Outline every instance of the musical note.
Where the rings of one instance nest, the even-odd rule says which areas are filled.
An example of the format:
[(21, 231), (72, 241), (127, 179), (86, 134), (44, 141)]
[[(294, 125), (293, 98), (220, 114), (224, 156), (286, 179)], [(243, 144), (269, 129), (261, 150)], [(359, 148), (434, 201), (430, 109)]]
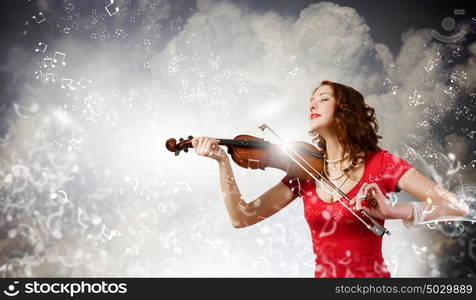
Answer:
[(106, 225), (104, 223), (102, 227), (102, 232), (105, 237), (109, 240), (111, 240), (115, 237), (120, 236), (122, 236), (122, 233), (118, 230), (114, 229), (110, 230), (110, 231), (106, 229)]
[(133, 100), (132, 97), (128, 97), (123, 99), (123, 103), (125, 108), (129, 108), (133, 107), (132, 100)]
[(39, 78), (43, 77), (43, 74), (41, 70), (39, 70), (35, 71), (36, 80), (37, 79), (41, 79)]
[(415, 245), (412, 245), (412, 246), (414, 253), (419, 254), (424, 253), (422, 252), (426, 252), (427, 248), (425, 247), (427, 246), (419, 247)]
[(114, 3), (114, 0), (111, 0), (109, 5), (105, 6), (105, 9), (109, 15), (110, 16), (116, 15), (119, 11), (119, 7)]
[(84, 77), (82, 77), (77, 83), (76, 81), (76, 86), (79, 87), (83, 88), (84, 90), (87, 87), (85, 83), (82, 82), (85, 81), (89, 84), (93, 83), (92, 82), (91, 80), (88, 80)]
[(50, 81), (51, 79), (51, 82), (55, 82), (54, 75), (53, 73), (45, 73), (45, 79), (46, 81)]
[(38, 42), (37, 46), (35, 48), (35, 52), (39, 52), (44, 53), (46, 50), (47, 46), (48, 45), (42, 42)]
[(90, 220), (89, 216), (80, 208), (82, 207), (78, 207), (77, 216), (77, 220), (81, 227), (82, 227), (81, 232), (84, 237), (84, 234), (85, 230), (88, 226), (85, 222), (86, 220), (86, 222)]
[(470, 131), (467, 135), (470, 139), (474, 139), (476, 136), (476, 131)]
[(252, 262), (252, 266), (253, 268), (262, 267), (269, 267), (270, 265), (269, 261), (265, 257), (261, 256), (259, 257), (258, 257)]
[(398, 201), (398, 198), (396, 194), (394, 193), (390, 193), (390, 197), (389, 199), (391, 203), (392, 207), (394, 207)]
[[(53, 237), (57, 239), (61, 239), (62, 237), (61, 226), (60, 222), (64, 212), (62, 208), (62, 206), (59, 207), (61, 208), (59, 211), (48, 216), (46, 224), (48, 229), (49, 230), (50, 230)], [(54, 227), (52, 225), (53, 219), (54, 219), (57, 218), (57, 220)]]
[(147, 109), (151, 112), (156, 113), (154, 114), (159, 114), (160, 110), (160, 105), (158, 103), (151, 101), (147, 104)]
[(444, 90), (444, 93), (448, 95), (451, 98), (455, 98), (457, 93), (456, 89), (452, 89), (454, 88), (452, 86), (448, 86), (450, 87), (446, 90)]
[(248, 93), (248, 90), (246, 86), (241, 86), (238, 91), (239, 94), (246, 93)]
[(132, 185), (134, 191), (136, 191), (138, 186), (139, 186), (139, 183), (137, 179), (138, 178), (126, 176), (125, 179), (126, 182), (130, 182)]
[(43, 13), (41, 12), (38, 13), (38, 17), (36, 16), (32, 16), (32, 20), (33, 18), (37, 23), (38, 24), (39, 24), (46, 20), (46, 18), (45, 18)]
[(296, 67), (291, 71), (289, 73), (290, 75), (295, 76), (297, 74), (298, 70), (298, 68)]
[(345, 265), (350, 263), (352, 259), (351, 251), (350, 250), (346, 250), (345, 257), (344, 257), (339, 260), (339, 264), (343, 264)]
[(139, 231), (139, 234), (145, 234), (150, 233), (150, 229), (147, 227), (146, 226), (142, 227)]
[(174, 27), (175, 28), (180, 31), (182, 28), (183, 21), (179, 15), (176, 19), (170, 21), (170, 30), (173, 31), (174, 31)]
[[(446, 175), (452, 175), (456, 173), (460, 170), (461, 166), (461, 162), (459, 161), (457, 161), (455, 166), (452, 164), (450, 165), (448, 171), (447, 169)], [(456, 158), (456, 157), (453, 153), (449, 153), (448, 155), (448, 159), (449, 157), (453, 162)], [(445, 192), (443, 192), (441, 193), (445, 194)], [(440, 188), (439, 190), (441, 190)]]
[[(55, 205), (69, 203), (68, 197), (65, 191), (60, 190), (57, 192), (53, 193), (50, 197), (50, 202)], [(53, 201), (54, 200), (56, 201)]]
[[(64, 67), (66, 65), (65, 60), (64, 62), (66, 54), (59, 52), (55, 52), (53, 59), (53, 61), (55, 64), (59, 61), (58, 60), (57, 56), (61, 58), (61, 63)], [(53, 67), (56, 65), (52, 64), (52, 68)]]
[(115, 126), (117, 121), (120, 118), (114, 110), (111, 110), (105, 114), (105, 118), (106, 120), (111, 122), (111, 125)]
[(150, 51), (151, 41), (148, 39), (144, 39), (143, 41), (144, 49), (147, 50), (149, 49)]
[(423, 210), (423, 214), (430, 214), (437, 208), (433, 205), (432, 204), (432, 200), (431, 198), (427, 198), (426, 201), (427, 204)]
[(14, 110), (18, 117), (23, 118), (27, 118), (31, 117), (23, 112), (35, 113), (39, 109), (39, 105), (36, 103), (33, 104), (28, 108), (22, 105), (16, 104), (18, 103), (13, 103), (13, 106)]
[(374, 271), (378, 274), (389, 272), (391, 270), (388, 270), (386, 264), (384, 262), (380, 263), (376, 261), (374, 261)]
[[(299, 194), (299, 198), (300, 197), (304, 196), (301, 193), (302, 191), (300, 183), (301, 183), (299, 179), (298, 178), (295, 178), (288, 180), (289, 184), (291, 184), (293, 187), (291, 189), (292, 192), (296, 192)], [(318, 199), (314, 197), (310, 200), (313, 201), (313, 202)], [(295, 181), (295, 184), (293, 184), (293, 181)], [(297, 187), (295, 186), (297, 183)]]
[(173, 192), (173, 194), (178, 194), (180, 190), (187, 191), (192, 191), (191, 187), (190, 186), (187, 182), (179, 182), (178, 184), (177, 182), (177, 187), (174, 187)]
[(71, 85), (73, 81), (72, 79), (66, 78), (62, 78), (61, 84), (61, 88), (64, 89), (67, 87), (70, 87), (68, 88), (73, 89)]
[(46, 69), (47, 68), (49, 64), (51, 66), (53, 65), (52, 60), (53, 59), (49, 57), (45, 57), (43, 60), (43, 65)]
[(133, 254), (137, 255), (139, 254), (138, 251), (137, 247), (135, 245), (131, 245), (131, 246), (125, 249), (125, 252), (129, 254)]
[(394, 86), (391, 88), (392, 92), (393, 95), (397, 95), (397, 91), (398, 87), (397, 85), (395, 86)]
[(68, 152), (73, 152), (71, 151), (76, 150), (81, 151), (81, 147), (80, 144), (82, 143), (82, 139), (74, 138), (74, 132), (72, 132), (72, 136), (70, 140), (68, 142), (69, 146), (68, 147)]
[[(322, 216), (326, 221), (325, 225), (324, 225), (322, 230), (320, 233), (319, 237), (322, 237), (333, 234), (335, 232), (336, 228), (336, 221), (332, 219), (330, 212), (326, 210), (323, 210), (322, 212)], [(332, 222), (332, 225), (329, 225), (330, 222)], [(332, 226), (329, 230), (328, 226), (329, 227)]]
[(386, 78), (382, 81), (382, 85), (385, 86), (386, 86), (392, 83), (391, 79), (387, 78)]

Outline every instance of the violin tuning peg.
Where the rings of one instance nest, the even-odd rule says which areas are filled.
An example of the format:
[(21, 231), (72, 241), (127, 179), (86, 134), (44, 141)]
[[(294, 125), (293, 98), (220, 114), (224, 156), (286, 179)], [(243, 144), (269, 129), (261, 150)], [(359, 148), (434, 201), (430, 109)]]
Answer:
[(189, 134), (188, 139), (193, 139), (193, 137), (194, 136), (190, 135)]
[(178, 151), (175, 151), (175, 156), (178, 156), (180, 152), (180, 150), (176, 150)]
[(179, 138), (179, 142), (183, 141), (184, 139), (183, 138)]
[(188, 153), (188, 148), (184, 148), (184, 150), (183, 148), (184, 152)]

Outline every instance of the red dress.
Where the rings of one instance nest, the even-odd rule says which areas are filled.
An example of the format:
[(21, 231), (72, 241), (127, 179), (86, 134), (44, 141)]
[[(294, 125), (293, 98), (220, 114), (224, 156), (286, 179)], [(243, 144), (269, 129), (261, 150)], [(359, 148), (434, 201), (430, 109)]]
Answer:
[[(331, 203), (325, 202), (318, 197), (316, 190), (316, 182), (312, 180), (305, 181), (290, 177), (286, 175), (281, 181), (291, 189), (295, 194), (303, 199), (305, 217), (310, 228), (315, 258), (315, 277), (391, 277), (382, 256), (382, 237), (377, 236), (368, 229), (338, 201)], [(389, 197), (391, 192), (398, 192), (396, 188), (399, 178), (413, 165), (383, 149), (378, 152), (367, 150), (365, 154), (365, 165), (362, 179), (347, 194), (350, 200), (356, 195), (364, 182), (371, 183), (376, 182), (385, 196)], [(348, 201), (342, 196), (341, 201), (348, 205)], [(372, 223), (356, 211), (367, 223)], [(384, 226), (384, 220), (374, 219)], [(364, 200), (362, 206), (369, 206)]]

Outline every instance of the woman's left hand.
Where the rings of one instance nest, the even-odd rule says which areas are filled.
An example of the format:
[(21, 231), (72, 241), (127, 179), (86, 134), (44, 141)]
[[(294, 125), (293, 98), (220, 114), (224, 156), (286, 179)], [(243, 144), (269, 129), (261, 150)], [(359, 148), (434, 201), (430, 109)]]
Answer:
[[(376, 183), (364, 183), (361, 187), (358, 194), (349, 202), (350, 206), (356, 205), (354, 209), (358, 210), (362, 209), (372, 216), (381, 219), (393, 219), (396, 212), (393, 206), (389, 202)], [(362, 201), (366, 201), (370, 206), (362, 206)]]

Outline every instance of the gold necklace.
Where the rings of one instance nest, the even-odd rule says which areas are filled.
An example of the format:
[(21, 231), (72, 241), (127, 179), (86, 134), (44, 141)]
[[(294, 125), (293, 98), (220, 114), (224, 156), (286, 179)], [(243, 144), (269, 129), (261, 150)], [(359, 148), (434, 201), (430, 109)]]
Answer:
[(328, 179), (329, 178), (331, 180), (336, 180), (340, 178), (344, 175), (345, 175), (342, 169), (342, 164), (341, 166), (341, 170), (340, 168), (341, 174), (335, 177), (331, 177), (329, 173), (328, 175), (327, 168), (327, 163), (325, 159), (324, 161), (324, 173)]
[[(336, 196), (335, 198), (337, 191), (338, 190), (345, 184), (345, 183), (349, 178), (349, 177), (348, 173), (343, 181), (331, 195), (332, 199), (332, 201), (328, 203), (332, 203), (336, 201)], [(316, 194), (317, 192), (317, 184), (316, 186)], [(322, 185), (322, 182), (319, 184)]]
[[(338, 189), (339, 189), (344, 185), (347, 180), (348, 178), (349, 180), (349, 176), (348, 173), (346, 177), (343, 181), (342, 184), (339, 185)], [(333, 194), (332, 195), (333, 202), (334, 202), (338, 199), (336, 199), (337, 190), (334, 190)], [(338, 194), (337, 196), (339, 196)]]
[[(329, 163), (332, 163), (340, 161), (349, 156), (349, 153), (346, 153), (343, 157), (333, 160), (326, 160), (328, 159), (324, 160)], [(327, 158), (327, 153), (325, 153), (324, 156), (324, 158)]]

